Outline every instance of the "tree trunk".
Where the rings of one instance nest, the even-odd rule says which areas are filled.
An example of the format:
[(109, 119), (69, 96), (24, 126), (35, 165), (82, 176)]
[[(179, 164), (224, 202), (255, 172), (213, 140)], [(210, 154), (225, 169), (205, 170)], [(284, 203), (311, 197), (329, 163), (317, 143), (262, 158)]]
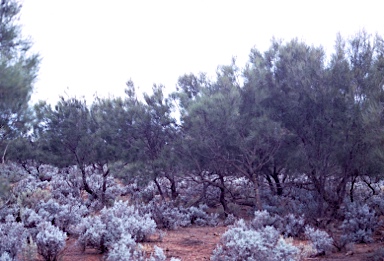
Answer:
[(172, 200), (174, 200), (178, 197), (179, 193), (177, 192), (177, 188), (175, 179), (173, 175), (171, 173), (170, 175), (166, 175), (167, 179), (170, 181), (171, 185), (170, 190), (171, 188), (171, 196)]
[(107, 182), (107, 178), (109, 173), (109, 169), (108, 168), (105, 172), (103, 167), (103, 178), (102, 193), (102, 197), (101, 202), (102, 200), (102, 205), (104, 206), (106, 202), (106, 196)]
[(162, 200), (164, 201), (165, 199), (165, 197), (160, 185), (158, 182), (156, 177), (155, 176), (154, 181), (156, 185)]
[(85, 191), (91, 195), (96, 198), (98, 197), (96, 193), (95, 194), (93, 190), (92, 192), (92, 190), (89, 186), (86, 180), (86, 173), (84, 167), (80, 167), (82, 175), (82, 180), (84, 188)]
[(253, 174), (252, 177), (252, 182), (254, 186), (255, 197), (254, 200), (254, 205), (257, 209), (257, 210), (261, 211), (262, 210), (262, 206), (260, 196), (259, 186), (257, 178), (255, 174)]
[(220, 183), (221, 183), (219, 187), (220, 191), (220, 195), (219, 199), (220, 203), (223, 207), (225, 217), (227, 217), (229, 213), (229, 211), (225, 197), (225, 192), (224, 180), (222, 176), (220, 178)]
[(279, 174), (279, 173), (276, 169), (276, 168), (275, 166), (273, 172), (272, 177), (275, 183), (276, 189), (276, 194), (279, 196), (283, 195), (283, 188), (278, 176)]

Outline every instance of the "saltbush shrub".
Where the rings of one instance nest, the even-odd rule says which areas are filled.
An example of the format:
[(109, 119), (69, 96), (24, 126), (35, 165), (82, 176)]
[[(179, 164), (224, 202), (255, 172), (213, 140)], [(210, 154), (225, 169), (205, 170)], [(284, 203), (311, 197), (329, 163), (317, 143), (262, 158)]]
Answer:
[(83, 220), (79, 226), (80, 234), (78, 241), (80, 245), (84, 248), (88, 246), (99, 249), (103, 252), (106, 252), (114, 244), (120, 241), (124, 236), (129, 234), (135, 242), (140, 242), (145, 241), (149, 236), (155, 233), (156, 228), (156, 224), (149, 214), (139, 214), (138, 210), (131, 206), (127, 202), (117, 201), (113, 207), (109, 208), (105, 207), (101, 210), (100, 215), (87, 217), (83, 219)]
[(228, 215), (224, 221), (224, 225), (227, 226), (232, 225), (236, 222), (236, 218), (232, 213)]
[(62, 199), (64, 202), (66, 198), (76, 198), (81, 201), (81, 191), (83, 188), (83, 184), (80, 171), (74, 168), (65, 168), (60, 170), (64, 172), (53, 176), (50, 182), (52, 189), (52, 194), (55, 199), (61, 202)]
[(189, 216), (183, 207), (175, 207), (173, 202), (163, 202), (151, 201), (148, 205), (142, 208), (142, 212), (151, 213), (152, 216), (156, 223), (159, 228), (164, 228), (173, 230), (179, 227), (184, 227), (190, 224), (190, 218)]
[(81, 220), (81, 218), (88, 214), (88, 209), (82, 204), (75, 201), (68, 201), (68, 204), (60, 204), (53, 199), (48, 200), (50, 201), (44, 202), (40, 202), (36, 207), (39, 215), (45, 220), (50, 222), (62, 230), (66, 232), (72, 232), (74, 225), (77, 225)]
[(1, 253), (0, 257), (0, 261), (14, 261), (14, 260), (10, 255), (8, 252), (5, 252)]
[(55, 226), (47, 222), (41, 222), (38, 227), (39, 232), (36, 236), (36, 241), (38, 253), (47, 261), (53, 261), (57, 260), (58, 254), (64, 249), (67, 237), (65, 233)]
[(211, 258), (212, 261), (232, 260), (236, 261), (245, 260), (252, 260), (275, 261), (279, 260), (284, 261), (291, 261), (295, 260), (299, 250), (294, 246), (286, 242), (275, 228), (270, 226), (262, 227), (255, 229), (251, 225), (247, 225), (244, 220), (239, 220), (235, 225), (224, 233), (219, 244), (215, 249)]
[(282, 219), (282, 223), (281, 232), (285, 237), (299, 237), (304, 234), (305, 225), (305, 221), (303, 216), (296, 216), (293, 214), (288, 214)]
[(102, 222), (100, 216), (89, 216), (84, 218), (83, 219), (78, 227), (79, 233), (78, 244), (82, 247), (84, 251), (87, 246), (93, 248), (98, 249), (104, 253), (106, 248), (104, 240), (105, 235), (107, 232), (106, 227), (106, 223)]
[(164, 253), (163, 249), (162, 249), (159, 247), (155, 245), (154, 248), (154, 252), (152, 253), (150, 258), (149, 261), (165, 261), (166, 259), (166, 255)]
[(333, 240), (326, 231), (316, 229), (310, 226), (306, 226), (305, 229), (305, 234), (306, 238), (310, 241), (313, 247), (316, 251), (316, 254), (324, 254), (327, 252), (332, 250), (333, 246)]
[(345, 218), (341, 226), (342, 232), (341, 242), (347, 242), (368, 243), (373, 241), (372, 235), (379, 225), (379, 221), (376, 215), (374, 210), (369, 208), (367, 204), (362, 205), (357, 203), (351, 203), (347, 205), (345, 212)]
[[(0, 254), (7, 252), (10, 258), (15, 258), (20, 250), (20, 246), (22, 246), (24, 241), (26, 241), (27, 236), (27, 232), (21, 223), (15, 221), (15, 217), (8, 215), (4, 223), (0, 223)], [(7, 255), (4, 255), (5, 259)]]
[(174, 229), (181, 227), (185, 227), (190, 225), (207, 226), (214, 226), (218, 224), (218, 214), (208, 214), (206, 210), (209, 208), (205, 205), (201, 205), (198, 207), (191, 206), (193, 207), (186, 208), (182, 206), (176, 206), (175, 202), (171, 201), (166, 202), (153, 200), (148, 205), (139, 207), (142, 213), (150, 213), (159, 228)]
[(251, 222), (251, 225), (253, 229), (259, 229), (263, 228), (267, 226), (271, 226), (274, 227), (279, 230), (281, 228), (282, 224), (282, 220), (280, 216), (271, 214), (268, 211), (264, 210), (262, 211), (255, 211), (254, 216)]
[(106, 260), (109, 261), (116, 261), (135, 260), (140, 261), (144, 260), (144, 254), (141, 248), (141, 246), (134, 241), (131, 235), (127, 234), (124, 234), (118, 241), (111, 244), (110, 246), (110, 250), (108, 251)]

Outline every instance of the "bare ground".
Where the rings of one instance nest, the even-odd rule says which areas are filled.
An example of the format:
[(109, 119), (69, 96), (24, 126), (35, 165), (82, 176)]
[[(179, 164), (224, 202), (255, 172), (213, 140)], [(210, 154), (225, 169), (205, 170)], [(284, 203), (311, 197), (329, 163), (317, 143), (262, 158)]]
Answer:
[[(202, 261), (209, 260), (213, 250), (218, 242), (220, 241), (220, 236), (225, 232), (227, 228), (222, 226), (216, 227), (192, 227), (182, 228), (172, 231), (167, 231), (162, 240), (157, 236), (152, 237), (150, 241), (142, 244), (145, 250), (148, 255), (152, 252), (155, 245), (162, 248), (169, 259), (172, 257), (179, 258), (183, 261)], [(306, 259), (309, 261), (311, 260), (326, 261), (355, 261), (366, 260), (367, 256), (372, 255), (376, 250), (384, 248), (384, 242), (376, 242), (378, 243), (366, 244), (356, 244), (352, 252), (345, 251), (328, 254), (327, 256), (310, 258)], [(103, 260), (102, 255), (97, 252), (97, 250), (87, 249), (84, 253), (75, 243), (75, 239), (69, 239), (65, 250), (59, 260), (66, 261), (77, 261), (81, 260), (88, 261), (98, 261)]]

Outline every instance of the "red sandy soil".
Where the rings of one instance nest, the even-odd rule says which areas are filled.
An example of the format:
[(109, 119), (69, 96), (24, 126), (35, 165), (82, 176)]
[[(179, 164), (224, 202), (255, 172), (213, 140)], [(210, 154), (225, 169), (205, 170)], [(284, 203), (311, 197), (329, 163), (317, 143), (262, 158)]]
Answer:
[[(172, 231), (167, 231), (162, 240), (159, 240), (158, 236), (151, 238), (150, 242), (141, 243), (144, 249), (149, 255), (152, 252), (155, 245), (162, 248), (169, 259), (172, 257), (178, 258), (184, 261), (204, 261), (209, 260), (213, 250), (218, 242), (220, 241), (220, 236), (225, 232), (227, 228), (222, 226), (216, 227), (192, 227), (182, 228)], [(365, 260), (366, 256), (381, 248), (384, 248), (384, 243), (380, 242), (379, 243), (365, 244), (356, 244), (352, 252), (353, 253), (340, 252), (332, 253), (323, 257), (308, 258), (307, 260), (326, 261), (330, 260), (335, 261), (354, 261)], [(75, 243), (75, 239), (72, 238), (68, 240), (67, 246), (59, 260), (66, 261), (77, 261), (81, 260), (88, 261), (98, 261), (103, 260), (102, 255), (98, 254), (97, 250), (87, 249), (84, 253)]]
[[(225, 232), (226, 227), (222, 227), (192, 227), (182, 228), (172, 231), (167, 231), (162, 240), (160, 241), (158, 236), (151, 238), (150, 242), (141, 243), (144, 249), (149, 255), (152, 252), (155, 245), (163, 249), (168, 259), (169, 258), (174, 257), (179, 258), (183, 261), (198, 261), (209, 260), (213, 249), (215, 248), (220, 239), (221, 234)], [(98, 261), (103, 260), (102, 256), (96, 250), (88, 249), (83, 253), (79, 247), (75, 243), (76, 239), (69, 239), (65, 250), (59, 259), (63, 261), (77, 261), (81, 260), (88, 261)]]

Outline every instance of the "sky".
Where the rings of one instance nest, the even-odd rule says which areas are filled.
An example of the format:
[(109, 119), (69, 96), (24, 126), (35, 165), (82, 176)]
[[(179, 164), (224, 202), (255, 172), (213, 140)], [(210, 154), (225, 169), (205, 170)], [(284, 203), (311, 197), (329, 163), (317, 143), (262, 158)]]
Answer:
[(20, 22), (23, 27), (23, 35), (31, 37), (34, 44), (32, 51), (39, 53), (42, 59), (32, 101), (45, 100), (54, 104), (61, 95), (82, 98), (92, 101), (95, 95), (103, 97), (124, 95), (125, 83), (131, 78), (140, 93), (150, 93), (153, 84), (163, 84), (168, 92), (174, 91), (178, 78), (184, 74), (204, 72), (213, 78), (219, 65), (228, 65), (235, 56), (238, 67), (244, 67), (252, 47), (264, 52), (269, 46), (273, 37), (289, 41), (295, 37), (310, 45), (323, 46), (328, 52), (332, 51), (337, 32), (347, 38), (363, 29), (370, 33), (384, 35), (383, 3), (379, 0), (351, 1), (337, 0), (286, 0), (252, 1), (238, 0), (234, 1), (198, 0), (111, 0), (107, 1), (95, 0), (23, 0)]

